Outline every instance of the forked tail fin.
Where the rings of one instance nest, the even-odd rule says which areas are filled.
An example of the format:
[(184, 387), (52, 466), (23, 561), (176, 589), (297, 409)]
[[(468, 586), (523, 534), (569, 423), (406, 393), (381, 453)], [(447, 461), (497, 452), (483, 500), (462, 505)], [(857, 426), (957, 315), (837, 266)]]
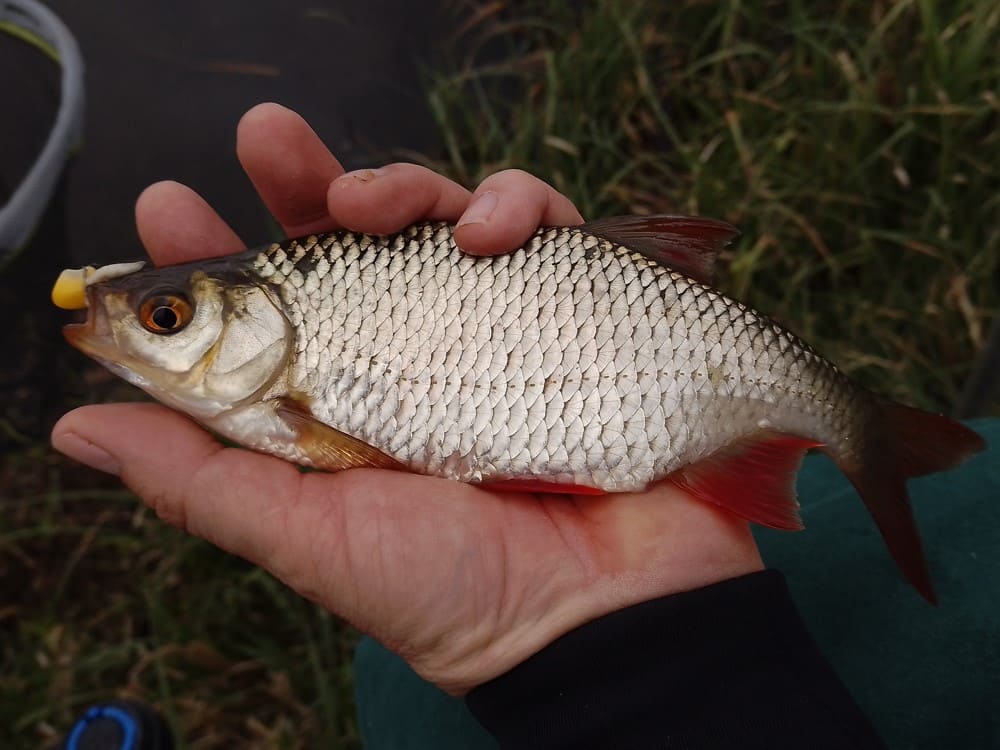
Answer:
[(952, 419), (893, 403), (881, 403), (881, 423), (874, 433), (867, 435), (860, 465), (840, 466), (859, 493), (877, 524), (891, 554), (905, 576), (924, 598), (933, 604), (937, 603), (919, 534), (913, 518), (906, 487), (906, 479), (953, 468), (986, 447), (985, 440), (975, 432)]

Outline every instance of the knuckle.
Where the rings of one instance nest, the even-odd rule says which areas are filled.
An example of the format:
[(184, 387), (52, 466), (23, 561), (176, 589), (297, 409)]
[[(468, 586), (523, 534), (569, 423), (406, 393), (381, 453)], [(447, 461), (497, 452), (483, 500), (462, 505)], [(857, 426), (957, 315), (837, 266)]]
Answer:
[(184, 501), (171, 495), (167, 489), (140, 493), (144, 501), (162, 521), (187, 533), (188, 529), (188, 515)]

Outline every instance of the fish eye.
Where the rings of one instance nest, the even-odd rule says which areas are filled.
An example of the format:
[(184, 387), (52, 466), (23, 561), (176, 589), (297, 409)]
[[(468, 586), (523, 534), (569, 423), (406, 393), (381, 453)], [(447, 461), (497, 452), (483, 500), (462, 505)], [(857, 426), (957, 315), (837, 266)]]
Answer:
[(184, 295), (174, 292), (156, 292), (147, 297), (140, 305), (138, 316), (140, 322), (146, 330), (158, 334), (171, 334), (182, 330), (191, 320), (193, 311), (190, 303)]

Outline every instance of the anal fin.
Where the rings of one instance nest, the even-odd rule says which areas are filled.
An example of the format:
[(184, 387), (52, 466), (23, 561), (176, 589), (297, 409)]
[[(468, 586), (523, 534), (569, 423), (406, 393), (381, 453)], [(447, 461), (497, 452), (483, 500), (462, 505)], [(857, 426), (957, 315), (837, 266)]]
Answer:
[(291, 398), (283, 398), (276, 407), (276, 413), (297, 435), (296, 445), (307, 455), (314, 467), (327, 471), (337, 471), (362, 467), (398, 470), (408, 470), (400, 462), (367, 443), (321, 422), (314, 417), (306, 406)]
[(754, 523), (782, 530), (800, 530), (804, 528), (798, 509), (795, 491), (795, 477), (805, 452), (821, 445), (814, 440), (766, 430), (740, 439), (695, 464), (683, 468), (668, 477), (674, 484), (701, 500), (715, 504)]

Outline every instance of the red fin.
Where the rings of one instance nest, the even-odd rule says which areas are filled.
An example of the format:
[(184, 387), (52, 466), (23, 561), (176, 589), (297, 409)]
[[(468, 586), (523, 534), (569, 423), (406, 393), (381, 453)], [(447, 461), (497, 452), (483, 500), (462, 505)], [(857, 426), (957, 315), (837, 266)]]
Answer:
[(821, 445), (814, 440), (768, 431), (764, 431), (737, 441), (696, 464), (685, 467), (671, 475), (670, 479), (678, 486), (698, 498), (718, 505), (750, 521), (773, 528), (789, 530), (802, 530), (803, 524), (799, 515), (795, 491), (795, 477), (803, 456), (807, 450)]
[(936, 606), (938, 602), (931, 579), (921, 539), (912, 514), (904, 478), (900, 475), (893, 475), (888, 463), (877, 462), (866, 469), (844, 471), (858, 492), (875, 521), (891, 555), (906, 578), (927, 601)]
[(933, 604), (937, 602), (920, 537), (912, 513), (906, 488), (906, 479), (952, 468), (986, 447), (985, 441), (975, 432), (949, 418), (892, 403), (882, 403), (881, 408), (884, 419), (880, 430), (876, 427), (866, 437), (862, 453), (862, 465), (841, 464), (841, 468), (855, 487), (876, 522), (891, 554), (904, 575), (923, 597)]
[(337, 430), (315, 419), (307, 407), (290, 398), (284, 398), (276, 407), (277, 414), (297, 435), (296, 445), (308, 455), (315, 468), (331, 471), (365, 467), (398, 470), (407, 470), (402, 464), (376, 448), (358, 439)]
[(896, 447), (896, 460), (903, 477), (914, 477), (954, 468), (973, 455), (987, 448), (984, 439), (974, 431), (950, 418), (894, 403), (884, 403), (883, 409), (889, 433)]
[(483, 483), (476, 485), (486, 490), (505, 492), (522, 492), (560, 494), (571, 494), (597, 496), (607, 494), (604, 490), (586, 486), (567, 484), (562, 484), (540, 480), (528, 479), (510, 479)]
[(682, 273), (699, 282), (707, 284), (711, 283), (716, 258), (720, 250), (730, 244), (739, 234), (739, 230), (724, 222), (707, 218), (673, 215), (654, 215), (650, 216), (626, 216), (601, 219), (582, 225), (580, 229), (636, 251), (661, 264)]

